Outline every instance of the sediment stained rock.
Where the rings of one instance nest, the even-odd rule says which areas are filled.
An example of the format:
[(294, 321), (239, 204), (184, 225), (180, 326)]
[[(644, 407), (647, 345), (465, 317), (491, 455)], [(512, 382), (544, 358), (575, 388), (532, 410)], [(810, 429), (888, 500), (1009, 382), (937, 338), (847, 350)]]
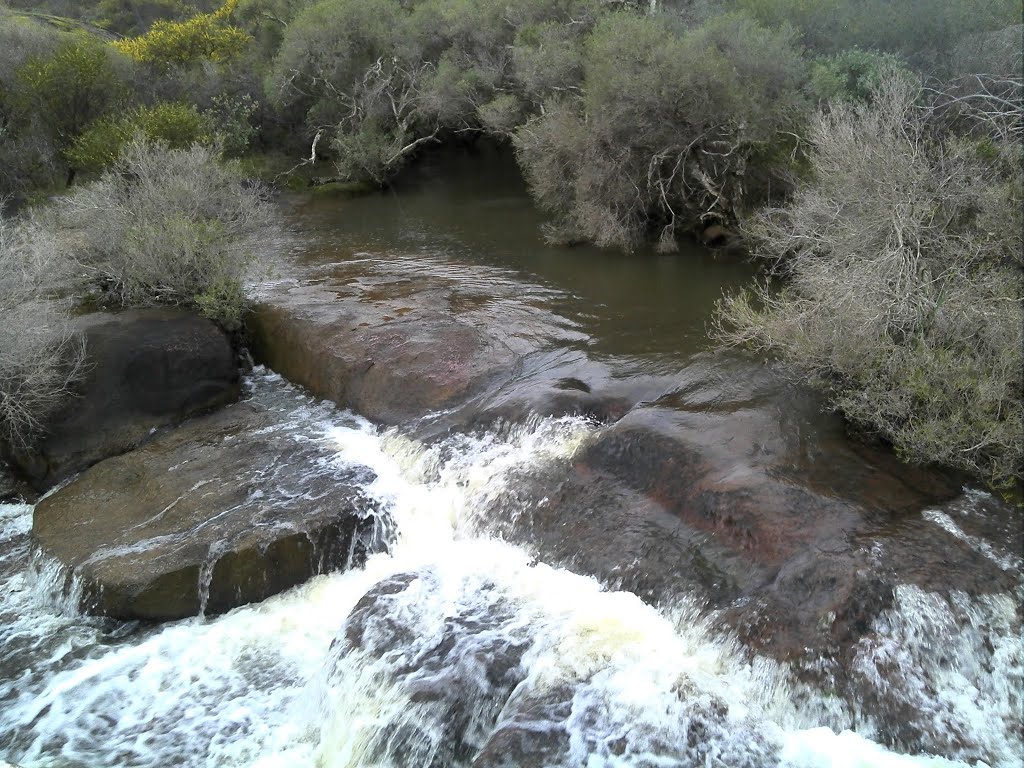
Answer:
[(748, 650), (791, 664), (797, 678), (835, 692), (855, 711), (877, 723), (879, 740), (914, 751), (935, 742), (929, 719), (919, 711), (910, 717), (896, 668), (881, 675), (882, 682), (856, 672), (858, 653), (885, 641), (878, 636), (901, 591), (911, 586), (952, 605), (1020, 593), (1021, 568), (992, 555), (1019, 551), (1022, 525), (1018, 514), (994, 499), (979, 507), (975, 500), (962, 515), (955, 512), (963, 497), (955, 476), (905, 465), (886, 452), (850, 442), (839, 419), (822, 419), (817, 401), (768, 367), (720, 358), (705, 366), (696, 358), (673, 393), (635, 407), (616, 423), (599, 428), (572, 459), (518, 477), (509, 496), (491, 501), (494, 508), (479, 517), (504, 538), (528, 544), (544, 561), (564, 564), (669, 608), (679, 595), (698, 594), (723, 630), (734, 633)]
[(433, 412), (464, 404), (513, 367), (516, 358), (511, 350), (490, 335), (446, 311), (443, 295), (436, 290), (399, 290), (401, 286), (391, 285), (385, 295), (374, 295), (339, 284), (328, 286), (306, 284), (275, 290), (255, 310), (249, 323), (256, 359), (317, 395), (383, 424), (403, 424)]

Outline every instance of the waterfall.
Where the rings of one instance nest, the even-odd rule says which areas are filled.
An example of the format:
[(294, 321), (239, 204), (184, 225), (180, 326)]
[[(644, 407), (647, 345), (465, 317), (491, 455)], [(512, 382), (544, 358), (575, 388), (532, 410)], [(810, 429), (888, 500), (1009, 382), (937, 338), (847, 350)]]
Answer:
[[(942, 766), (964, 764), (1016, 765), (1020, 747), (1021, 640), (1014, 633), (1014, 596), (941, 599), (915, 588), (903, 589), (877, 629), (884, 642), (858, 649), (861, 675), (890, 675), (902, 664), (908, 711), (922, 712), (936, 723), (933, 755), (902, 755), (872, 742), (873, 727), (823, 692), (800, 691), (783, 665), (745, 653), (688, 594), (656, 609), (629, 592), (609, 591), (593, 579), (537, 560), (534, 553), (482, 531), (480, 511), (507, 509), (491, 501), (513, 493), (516, 476), (569, 457), (595, 427), (584, 418), (549, 418), (499, 430), (452, 436), (427, 444), (326, 406), (315, 407), (278, 377), (258, 370), (251, 380), (252, 398), (293, 410), (295, 437), (331, 446), (334, 464), (363, 468), (365, 503), (387, 524), (388, 550), (370, 555), (363, 567), (321, 576), (276, 597), (214, 618), (200, 617), (158, 626), (82, 616), (54, 595), (66, 595), (67, 576), (30, 551), (31, 506), (0, 506), (0, 757), (22, 766), (339, 766), (553, 765), (576, 766)], [(939, 630), (954, 638), (942, 664), (924, 652)]]

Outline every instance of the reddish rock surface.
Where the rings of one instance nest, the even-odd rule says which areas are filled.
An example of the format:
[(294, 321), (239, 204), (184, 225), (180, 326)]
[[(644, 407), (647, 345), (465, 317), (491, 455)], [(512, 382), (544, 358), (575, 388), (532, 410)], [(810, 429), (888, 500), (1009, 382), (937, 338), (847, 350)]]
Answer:
[(433, 412), (464, 404), (513, 367), (516, 358), (508, 346), (446, 310), (446, 295), (436, 290), (413, 290), (406, 282), (397, 282), (370, 292), (340, 281), (329, 286), (315, 284), (293, 285), (274, 290), (256, 309), (249, 323), (256, 359), (314, 393), (384, 424), (401, 424)]

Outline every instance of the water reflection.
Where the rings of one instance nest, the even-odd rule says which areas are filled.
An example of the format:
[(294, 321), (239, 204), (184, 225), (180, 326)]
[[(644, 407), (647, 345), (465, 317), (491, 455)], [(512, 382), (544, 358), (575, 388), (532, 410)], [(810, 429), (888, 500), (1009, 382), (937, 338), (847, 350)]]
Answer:
[(692, 353), (708, 348), (706, 328), (714, 303), (724, 291), (747, 283), (755, 273), (751, 265), (735, 256), (718, 255), (694, 242), (682, 240), (678, 254), (658, 254), (648, 247), (630, 254), (588, 246), (558, 247), (545, 245), (540, 229), (546, 217), (533, 206), (511, 152), (483, 144), (475, 153), (444, 150), (428, 156), (383, 192), (354, 198), (317, 197), (291, 201), (295, 224), (303, 234), (314, 232), (318, 236), (301, 257), (308, 265), (353, 258), (385, 259), (396, 267), (412, 268), (400, 262), (429, 263), (432, 276), (447, 273), (438, 263), (448, 263), (447, 275), (466, 282), (467, 290), (491, 287), (502, 280), (516, 283), (519, 291), (544, 287), (553, 291), (548, 306), (553, 311), (578, 324), (587, 337), (588, 351), (595, 356), (620, 358), (632, 373), (676, 370)]

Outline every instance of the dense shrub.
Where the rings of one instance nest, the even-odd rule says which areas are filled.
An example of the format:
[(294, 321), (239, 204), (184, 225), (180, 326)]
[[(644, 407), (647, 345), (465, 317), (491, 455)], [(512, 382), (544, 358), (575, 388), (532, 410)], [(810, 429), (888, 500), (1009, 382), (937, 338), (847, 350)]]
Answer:
[(204, 121), (208, 123), (223, 152), (226, 157), (238, 157), (246, 152), (257, 135), (257, 130), (252, 123), (253, 116), (260, 106), (248, 93), (233, 95), (228, 92), (212, 96), (209, 107), (203, 112)]
[(47, 56), (59, 43), (59, 33), (34, 22), (17, 17), (0, 7), (0, 201), (25, 193), (35, 187), (47, 186), (56, 173), (56, 151), (46, 131), (25, 107), (20, 96), (16, 72), (29, 58)]
[(788, 205), (763, 211), (745, 225), (759, 255), (773, 263), (785, 283), (778, 293), (767, 285), (726, 299), (722, 307), (721, 337), (781, 355), (830, 386), (836, 405), (854, 422), (871, 428), (889, 440), (908, 460), (935, 461), (969, 470), (999, 485), (1011, 482), (1024, 465), (1024, 313), (1024, 262), (1022, 237), (1024, 190), (1018, 142), (990, 136), (967, 138), (938, 135), (927, 110), (921, 109), (919, 89), (896, 75), (884, 78), (869, 105), (838, 105), (817, 117), (811, 131), (814, 179), (802, 185)]
[(219, 162), (218, 149), (196, 145), (186, 149), (171, 149), (161, 145), (135, 141), (126, 145), (116, 164), (98, 180), (55, 202), (51, 225), (62, 234), (65, 250), (76, 262), (85, 284), (99, 303), (118, 306), (167, 303), (192, 306), (229, 330), (238, 330), (245, 305), (244, 284), (256, 268), (272, 215), (259, 189), (243, 183), (232, 167)]
[(814, 52), (831, 55), (850, 48), (873, 49), (898, 53), (916, 67), (930, 69), (937, 75), (945, 75), (959, 40), (970, 34), (988, 32), (1020, 23), (1021, 6), (1018, 0), (856, 0), (731, 0), (739, 7), (770, 26), (790, 25), (800, 31), (802, 42)]
[(73, 35), (63, 41), (49, 54), (29, 57), (16, 72), (19, 101), (23, 108), (35, 115), (51, 134), (60, 150), (68, 147), (88, 124), (122, 105), (126, 98), (126, 71), (116, 52), (102, 42), (84, 35)]
[(598, 0), (532, 0), (511, 5), (501, 0), (432, 0), (410, 5), (393, 0), (323, 0), (297, 15), (288, 26), (266, 87), (281, 108), (304, 116), (309, 138), (327, 132), (327, 139), (318, 148), (333, 151), (340, 174), (385, 182), (422, 146), (455, 135), (490, 131), (507, 135), (552, 92), (571, 90), (576, 83), (558, 81), (563, 77), (579, 78), (581, 43), (602, 5)]
[(215, 12), (195, 15), (183, 21), (160, 20), (155, 22), (146, 33), (140, 36), (117, 41), (113, 46), (135, 60), (159, 69), (166, 69), (176, 66), (194, 66), (204, 61), (225, 62), (239, 57), (251, 41), (251, 37), (242, 30), (231, 24), (231, 16), (238, 4), (238, 0), (228, 0)]
[(239, 0), (235, 16), (240, 26), (251, 34), (263, 55), (263, 59), (268, 61), (273, 58), (282, 43), (286, 30), (296, 14), (310, 4), (310, 0)]
[(660, 17), (621, 13), (602, 19), (586, 43), (580, 93), (551, 98), (543, 111), (516, 132), (516, 150), (536, 200), (557, 217), (556, 239), (584, 238), (602, 244), (630, 248), (645, 235), (649, 221), (658, 223), (662, 248), (673, 249), (677, 230), (696, 221), (732, 216), (749, 204), (751, 190), (746, 166), (755, 152), (766, 156), (788, 140), (788, 132), (801, 124), (805, 110), (801, 93), (806, 70), (788, 32), (772, 32), (741, 14), (717, 17), (697, 29), (681, 33)]
[(209, 119), (199, 113), (194, 106), (182, 103), (161, 103), (150, 107), (142, 106), (120, 116), (102, 118), (94, 123), (75, 139), (72, 145), (65, 153), (71, 164), (82, 171), (99, 171), (113, 164), (118, 159), (125, 144), (137, 135), (147, 140), (160, 142), (168, 147), (178, 149), (188, 147), (195, 143), (211, 143), (213, 139), (213, 128)]
[(813, 62), (809, 86), (812, 94), (819, 103), (836, 102), (868, 102), (880, 85), (884, 76), (898, 71), (911, 82), (918, 81), (917, 77), (904, 68), (902, 61), (896, 55), (858, 49), (851, 49), (834, 55), (820, 58)]
[(86, 11), (85, 4), (79, 4), (87, 19), (105, 28), (125, 36), (134, 36), (144, 34), (156, 21), (181, 21), (203, 10), (209, 10), (210, 1), (192, 0), (185, 2), (181, 0), (99, 0), (93, 9)]
[(0, 328), (0, 443), (16, 449), (26, 446), (43, 428), (48, 416), (61, 407), (71, 395), (71, 387), (81, 371), (84, 359), (83, 339), (73, 333), (65, 305), (55, 294), (63, 269), (56, 259), (57, 249), (52, 240), (32, 222), (13, 223), (0, 217), (0, 314), (3, 318)]

